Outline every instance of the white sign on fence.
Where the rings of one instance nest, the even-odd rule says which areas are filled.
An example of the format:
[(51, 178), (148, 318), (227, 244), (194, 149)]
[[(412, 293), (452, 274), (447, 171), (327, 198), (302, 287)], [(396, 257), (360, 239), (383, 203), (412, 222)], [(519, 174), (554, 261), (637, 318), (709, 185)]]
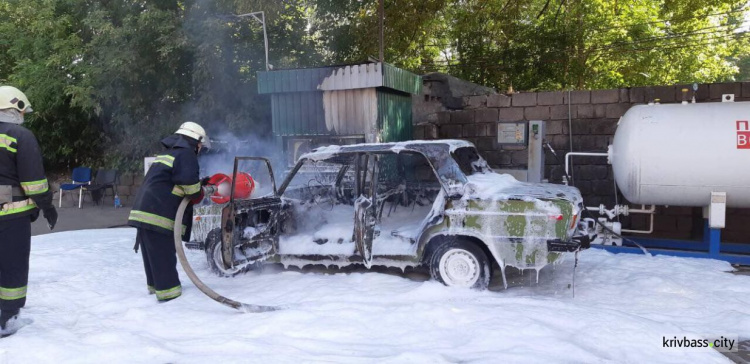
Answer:
[(144, 160), (144, 176), (146, 175), (149, 169), (153, 163), (156, 158), (157, 157), (145, 157)]

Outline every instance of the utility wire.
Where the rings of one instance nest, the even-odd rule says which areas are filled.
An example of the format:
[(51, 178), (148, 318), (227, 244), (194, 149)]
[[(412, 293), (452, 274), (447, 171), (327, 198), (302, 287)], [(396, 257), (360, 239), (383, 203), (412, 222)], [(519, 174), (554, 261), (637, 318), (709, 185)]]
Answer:
[[(590, 50), (608, 49), (615, 48), (619, 45), (627, 45), (632, 44), (653, 42), (663, 40), (677, 39), (701, 35), (708, 35), (728, 32), (731, 29), (720, 29), (725, 28), (735, 25), (722, 25), (703, 28), (688, 32), (670, 34), (645, 38), (635, 39), (631, 41), (618, 41), (602, 46), (593, 48)], [(746, 24), (744, 23), (736, 25), (738, 28)], [(718, 29), (711, 31), (705, 31), (710, 29)]]
[[(693, 43), (683, 44), (674, 41), (684, 37), (661, 38), (667, 41), (663, 44), (643, 46), (645, 42), (635, 41), (606, 47), (589, 49), (590, 55), (600, 55), (613, 54), (618, 51), (639, 51), (666, 50), (697, 47), (698, 46), (713, 45), (720, 44), (714, 41), (726, 41), (747, 39), (748, 31), (738, 32), (722, 35), (718, 32), (701, 33), (709, 37)], [(448, 60), (432, 60), (427, 64), (432, 64), (435, 66), (445, 66), (449, 67), (460, 66), (472, 66), (479, 65), (487, 67), (503, 67), (498, 63), (496, 63), (497, 57), (487, 55), (483, 56), (472, 57), (471, 62)], [(556, 53), (567, 52), (570, 50), (549, 50), (549, 53)], [(639, 45), (639, 47), (632, 48), (633, 45)]]
[(743, 7), (738, 9), (724, 12), (719, 12), (715, 13), (705, 14), (696, 15), (688, 17), (678, 17), (676, 16), (669, 19), (658, 20), (646, 22), (635, 23), (623, 25), (615, 26), (611, 26), (602, 25), (593, 29), (613, 29), (632, 28), (644, 25), (648, 25), (664, 23), (666, 27), (666, 23), (679, 22), (684, 22), (688, 20), (701, 18), (701, 19), (712, 16), (727, 15), (744, 12), (750, 9), (750, 7)]

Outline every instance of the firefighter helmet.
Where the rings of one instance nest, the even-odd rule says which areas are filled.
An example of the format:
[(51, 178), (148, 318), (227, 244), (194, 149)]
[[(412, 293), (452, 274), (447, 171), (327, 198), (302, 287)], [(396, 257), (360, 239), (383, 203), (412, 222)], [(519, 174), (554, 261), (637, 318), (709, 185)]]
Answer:
[(188, 121), (188, 122), (183, 123), (175, 133), (187, 136), (194, 139), (203, 144), (203, 147), (210, 148), (210, 140), (207, 135), (203, 127), (196, 123)]
[(0, 110), (5, 109), (9, 109), (13, 108), (21, 112), (29, 113), (33, 111), (30, 103), (28, 99), (25, 94), (16, 88), (11, 86), (0, 86)]

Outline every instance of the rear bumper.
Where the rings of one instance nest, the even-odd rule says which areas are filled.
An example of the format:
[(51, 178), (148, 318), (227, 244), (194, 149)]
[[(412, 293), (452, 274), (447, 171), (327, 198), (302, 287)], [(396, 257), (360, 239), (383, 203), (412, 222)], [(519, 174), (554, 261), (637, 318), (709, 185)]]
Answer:
[(572, 238), (571, 240), (566, 242), (559, 239), (547, 240), (547, 246), (548, 252), (573, 252), (578, 250), (589, 249), (591, 240), (588, 235), (581, 235)]

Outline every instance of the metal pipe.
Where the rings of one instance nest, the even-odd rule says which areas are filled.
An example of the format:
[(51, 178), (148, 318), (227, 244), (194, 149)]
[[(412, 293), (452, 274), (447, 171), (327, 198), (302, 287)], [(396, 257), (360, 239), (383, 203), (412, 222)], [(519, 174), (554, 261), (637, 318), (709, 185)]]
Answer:
[(650, 225), (648, 230), (639, 230), (621, 229), (621, 232), (628, 233), (649, 234), (653, 233), (654, 225), (654, 218), (655, 214), (650, 214)]
[(384, 0), (379, 0), (378, 8), (379, 28), (379, 61), (382, 67), (385, 61), (384, 56)]
[(570, 175), (569, 170), (569, 161), (571, 156), (601, 156), (605, 157), (608, 156), (608, 153), (585, 152), (571, 152), (566, 154), (565, 159), (565, 171), (566, 175)]
[(643, 205), (643, 203), (641, 209), (629, 209), (629, 212), (632, 213), (642, 213), (651, 214), (655, 213), (656, 207), (656, 205), (649, 205), (652, 206), (648, 209), (645, 208), (646, 205)]
[(265, 57), (266, 71), (270, 70), (269, 69), (269, 65), (268, 44), (268, 40), (267, 36), (266, 25), (265, 16), (263, 11), (261, 11), (262, 23), (263, 29), (264, 41)]
[[(264, 40), (265, 59), (266, 71), (269, 71), (270, 67), (269, 68), (268, 42), (266, 26), (264, 11), (257, 11), (259, 12), (245, 13), (247, 14), (235, 15), (238, 17), (243, 17), (252, 16), (256, 20), (262, 24)], [(261, 18), (258, 18), (257, 14), (260, 14)]]
[[(572, 122), (571, 91), (569, 88), (568, 93), (568, 113), (569, 135), (569, 145), (570, 153), (573, 153), (573, 143)], [(567, 174), (567, 170), (566, 168), (566, 173), (571, 179), (570, 183), (574, 185), (574, 176), (571, 174)]]

